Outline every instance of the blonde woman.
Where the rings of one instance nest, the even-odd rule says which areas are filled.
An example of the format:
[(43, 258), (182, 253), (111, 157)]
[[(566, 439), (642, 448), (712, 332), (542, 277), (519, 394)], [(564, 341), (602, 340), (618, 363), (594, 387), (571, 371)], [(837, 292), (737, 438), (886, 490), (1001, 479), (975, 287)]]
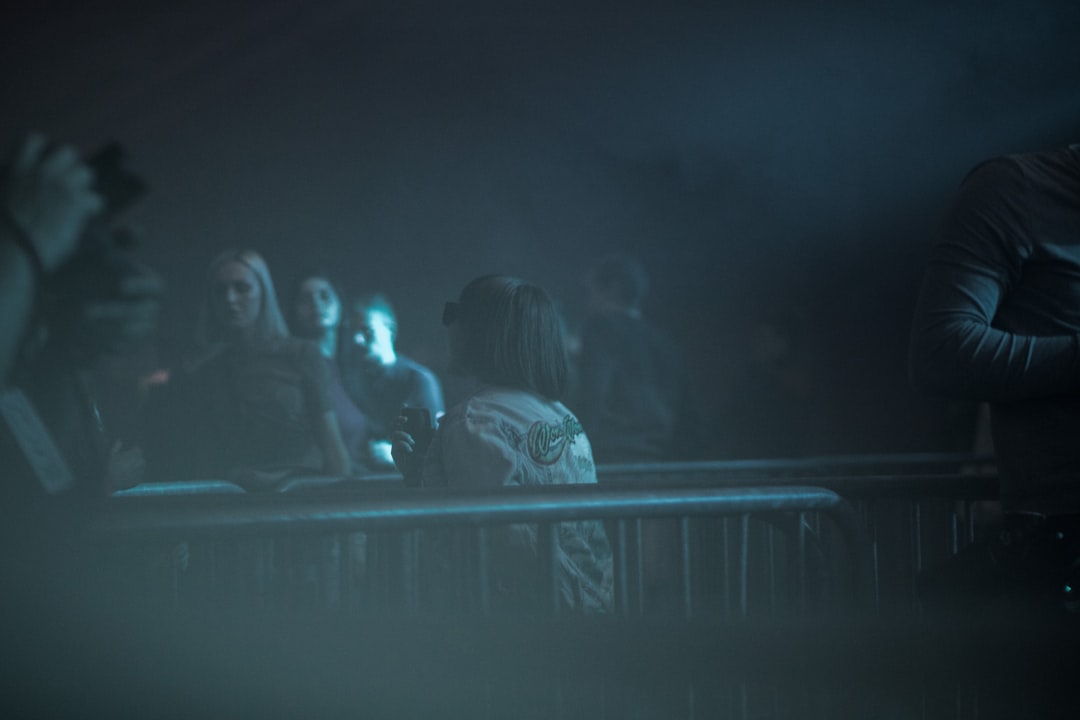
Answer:
[(330, 381), (320, 352), (315, 343), (290, 337), (265, 260), (253, 250), (223, 252), (209, 264), (196, 335), (196, 351), (178, 372), (173, 373), (155, 412), (158, 421), (150, 429), (157, 440), (153, 452), (147, 452), (149, 479), (227, 479), (251, 489), (271, 489), (291, 477), (316, 474), (347, 475), (349, 462), (334, 412)]

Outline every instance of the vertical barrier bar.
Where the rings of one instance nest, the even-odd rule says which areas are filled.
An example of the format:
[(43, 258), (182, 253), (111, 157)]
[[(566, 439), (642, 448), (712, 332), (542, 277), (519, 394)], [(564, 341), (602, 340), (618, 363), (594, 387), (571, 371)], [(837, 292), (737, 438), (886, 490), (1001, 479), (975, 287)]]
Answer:
[(921, 616), (922, 608), (916, 588), (918, 587), (918, 577), (922, 569), (922, 529), (921, 504), (917, 501), (912, 501), (911, 505), (912, 509), (912, 535), (913, 569), (911, 580), (913, 606), (917, 614)]
[(412, 532), (407, 530), (396, 531), (391, 537), (393, 556), (388, 555), (388, 559), (392, 558), (392, 566), (387, 569), (392, 579), (393, 587), (396, 593), (397, 606), (415, 610), (414, 602), (416, 594), (412, 581), (410, 570), (412, 555)]
[(732, 602), (731, 599), (732, 594), (731, 589), (731, 560), (729, 536), (729, 524), (727, 516), (721, 519), (721, 549), (722, 571), (721, 576), (724, 619), (730, 618)]
[(180, 596), (180, 560), (179, 551), (180, 545), (174, 545), (170, 558), (172, 599), (174, 609), (178, 609), (181, 603)]
[[(326, 536), (314, 536), (310, 539), (309, 556), (304, 559), (305, 564), (310, 563), (314, 569), (313, 575), (314, 587), (314, 602), (328, 608), (333, 594), (331, 588), (332, 580), (325, 564), (325, 556), (329, 551)], [(304, 577), (305, 583), (308, 578)]]
[(423, 547), (426, 540), (424, 531), (418, 529), (411, 532), (411, 573), (413, 577), (412, 585), (415, 593), (414, 603), (414, 607), (419, 608), (423, 599), (422, 595), (423, 591), (422, 579), (423, 575)]
[(338, 533), (338, 540), (340, 547), (338, 558), (340, 583), (339, 596), (340, 609), (344, 614), (352, 609), (352, 593), (354, 580), (353, 571), (353, 550), (352, 535), (346, 532)]
[(538, 526), (538, 544), (541, 579), (541, 587), (546, 591), (542, 594), (547, 597), (553, 614), (558, 615), (560, 611), (560, 600), (557, 523), (543, 523)]
[(454, 555), (454, 567), (459, 569), (455, 574), (454, 595), (457, 608), (461, 611), (465, 611), (468, 607), (468, 600), (466, 582), (468, 570), (467, 565), (468, 554), (464, 546), (463, 532), (456, 528), (451, 531)]
[(619, 581), (619, 588), (621, 612), (624, 617), (629, 617), (630, 612), (629, 595), (628, 563), (627, 550), (627, 530), (625, 518), (619, 518), (617, 522), (617, 542)]
[(950, 509), (950, 536), (951, 554), (956, 555), (959, 551), (959, 518), (958, 511), (954, 503)]
[(798, 600), (800, 611), (805, 611), (807, 604), (807, 568), (806, 545), (806, 516), (804, 512), (799, 512), (797, 515), (797, 534)]
[(775, 616), (777, 603), (776, 598), (777, 588), (775, 546), (775, 529), (772, 523), (768, 523), (765, 528), (766, 536), (766, 546), (768, 563), (767, 570), (767, 580), (769, 599), (769, 610), (770, 616)]
[(917, 501), (913, 501), (912, 505), (913, 511), (913, 541), (914, 563), (916, 574), (922, 570), (922, 532), (921, 503)]
[(479, 527), (476, 532), (476, 558), (477, 568), (476, 575), (479, 591), (478, 596), (481, 615), (486, 616), (490, 615), (491, 609), (490, 581), (489, 572), (489, 555), (490, 539), (488, 527)]
[(638, 605), (638, 613), (640, 617), (644, 615), (646, 603), (645, 596), (644, 561), (643, 540), (643, 522), (641, 518), (635, 518), (635, 540), (636, 570), (636, 578)]
[(745, 619), (748, 613), (749, 554), (750, 534), (750, 517), (745, 514), (740, 517), (741, 540), (740, 547), (739, 590), (739, 612), (740, 618)]
[(866, 513), (866, 523), (870, 539), (872, 583), (873, 603), (872, 607), (876, 615), (880, 610), (880, 566), (878, 536), (879, 528), (875, 509), (871, 506), (864, 505)]
[(218, 556), (216, 543), (208, 542), (207, 547), (208, 579), (210, 585), (211, 591), (216, 592), (219, 590), (218, 586)]
[(681, 573), (683, 600), (684, 618), (689, 621), (692, 617), (691, 574), (690, 520), (688, 516), (680, 517), (681, 552)]

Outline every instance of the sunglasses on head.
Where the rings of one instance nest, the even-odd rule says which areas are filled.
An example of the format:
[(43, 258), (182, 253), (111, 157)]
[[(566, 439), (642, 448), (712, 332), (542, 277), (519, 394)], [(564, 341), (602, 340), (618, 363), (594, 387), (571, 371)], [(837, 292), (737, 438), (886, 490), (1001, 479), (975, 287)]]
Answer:
[(447, 301), (444, 305), (442, 317), (442, 322), (444, 326), (449, 326), (461, 318), (461, 307), (460, 303), (453, 301)]

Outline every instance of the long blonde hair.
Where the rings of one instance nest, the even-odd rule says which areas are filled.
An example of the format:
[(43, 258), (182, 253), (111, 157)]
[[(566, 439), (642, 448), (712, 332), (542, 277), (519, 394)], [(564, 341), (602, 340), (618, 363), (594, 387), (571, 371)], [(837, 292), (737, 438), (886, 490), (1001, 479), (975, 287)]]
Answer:
[(236, 262), (250, 269), (259, 283), (262, 294), (260, 309), (251, 334), (251, 339), (266, 341), (286, 338), (289, 334), (287, 325), (280, 308), (269, 269), (265, 261), (259, 253), (253, 250), (226, 250), (215, 257), (210, 264), (204, 278), (204, 288), (200, 312), (196, 328), (196, 344), (205, 347), (225, 341), (226, 337), (213, 312), (212, 287), (214, 274), (219, 267), (229, 262)]

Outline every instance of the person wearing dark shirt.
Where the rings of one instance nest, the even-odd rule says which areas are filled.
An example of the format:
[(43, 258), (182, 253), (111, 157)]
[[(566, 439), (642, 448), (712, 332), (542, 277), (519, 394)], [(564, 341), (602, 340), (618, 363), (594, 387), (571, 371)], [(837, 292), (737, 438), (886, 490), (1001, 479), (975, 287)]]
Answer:
[(1061, 150), (1003, 157), (983, 163), (966, 178), (947, 217), (927, 269), (914, 320), (910, 348), (910, 372), (916, 386), (937, 394), (991, 403), (992, 435), (1002, 472), (1002, 500), (1007, 511), (1078, 512), (1080, 492), (1080, 144)]
[(369, 420), (370, 434), (369, 456), (375, 465), (388, 469), (393, 467), (390, 438), (394, 423), (403, 406), (428, 408), (436, 420), (445, 410), (441, 384), (432, 371), (396, 351), (397, 319), (391, 303), (381, 293), (356, 298), (350, 304), (349, 328), (352, 333), (352, 342), (347, 344), (347, 352), (343, 354), (345, 388), (358, 407)]
[(696, 439), (700, 430), (700, 417), (681, 354), (673, 342), (642, 317), (641, 308), (648, 286), (647, 274), (639, 262), (627, 256), (613, 255), (600, 260), (586, 277), (590, 315), (582, 332), (580, 358), (572, 407), (591, 436), (596, 460), (601, 463), (685, 459), (702, 449)]
[(324, 359), (329, 375), (333, 405), (341, 433), (352, 462), (355, 474), (363, 472), (370, 461), (368, 454), (368, 443), (369, 431), (367, 418), (356, 406), (345, 390), (338, 358), (343, 331), (341, 294), (324, 271), (306, 274), (295, 287), (293, 306), (294, 319), (292, 327), (296, 336), (316, 342)]
[[(681, 354), (673, 342), (643, 318), (641, 308), (648, 289), (648, 275), (638, 260), (624, 255), (610, 255), (599, 260), (586, 275), (585, 285), (588, 296), (589, 316), (582, 333), (575, 390), (571, 406), (590, 438), (596, 463), (659, 462), (699, 457), (706, 443), (702, 436), (702, 423)], [(670, 589), (676, 587), (678, 529), (675, 523), (666, 520), (645, 522), (642, 541), (644, 603), (652, 610), (674, 611), (678, 598)]]
[(1080, 145), (1051, 151), (998, 157), (979, 165), (966, 177), (941, 227), (939, 240), (929, 261), (914, 317), (910, 346), (910, 370), (913, 383), (925, 391), (956, 398), (990, 403), (992, 437), (1000, 469), (1001, 500), (1005, 515), (998, 530), (922, 580), (923, 596), (938, 606), (985, 604), (1039, 608), (1040, 615), (1050, 608), (1076, 606), (1080, 563), (1080, 294)]

